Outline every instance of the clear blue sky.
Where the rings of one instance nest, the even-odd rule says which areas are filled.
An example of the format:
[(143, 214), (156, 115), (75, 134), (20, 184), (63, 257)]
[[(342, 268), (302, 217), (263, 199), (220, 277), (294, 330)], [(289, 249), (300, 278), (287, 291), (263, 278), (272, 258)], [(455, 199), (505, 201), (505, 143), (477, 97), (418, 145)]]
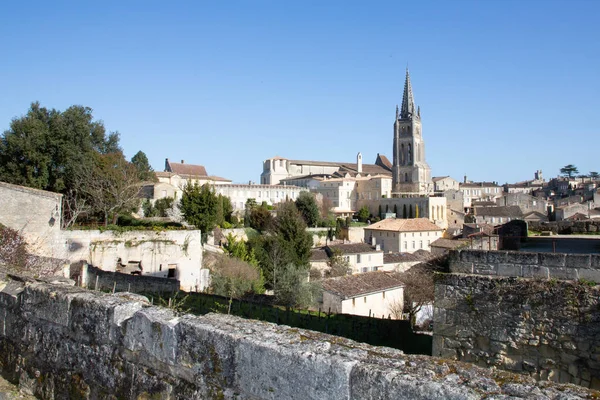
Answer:
[(600, 171), (600, 30), (598, 1), (452, 1), (276, 1), (168, 2), (163, 1), (83, 2), (5, 2), (0, 8), (0, 130), (7, 129), (12, 118), (24, 114), (32, 101), (62, 110), (73, 104), (89, 106), (110, 131), (119, 131), (127, 158), (142, 149), (156, 170), (163, 170), (165, 158), (204, 165), (209, 173), (240, 182), (259, 181), (263, 160), (278, 155), (288, 158), (351, 162), (360, 150), (366, 163), (373, 163), (378, 152), (392, 157), (392, 129), (396, 103), (400, 103), (406, 65), (410, 68), (416, 104), (421, 106), (426, 155), (434, 176), (449, 175), (460, 180), (465, 173), (473, 180), (494, 180), (501, 183), (532, 179), (535, 169), (542, 169), (546, 178), (557, 175), (561, 166), (574, 163), (581, 172)]

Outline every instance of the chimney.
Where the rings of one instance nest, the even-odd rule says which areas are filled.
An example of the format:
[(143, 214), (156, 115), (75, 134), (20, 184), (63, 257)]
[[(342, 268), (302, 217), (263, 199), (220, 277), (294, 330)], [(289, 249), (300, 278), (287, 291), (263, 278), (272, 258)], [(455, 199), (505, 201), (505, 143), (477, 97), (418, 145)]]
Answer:
[(360, 152), (357, 155), (357, 171), (358, 173), (362, 173), (362, 156)]

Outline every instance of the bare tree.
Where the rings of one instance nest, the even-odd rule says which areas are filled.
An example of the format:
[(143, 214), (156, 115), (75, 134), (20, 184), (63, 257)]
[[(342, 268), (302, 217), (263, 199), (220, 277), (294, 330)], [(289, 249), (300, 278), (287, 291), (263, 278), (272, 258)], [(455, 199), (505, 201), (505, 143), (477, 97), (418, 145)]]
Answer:
[(322, 199), (319, 204), (319, 208), (322, 220), (323, 219), (327, 219), (333, 206), (333, 204), (331, 200), (327, 197), (322, 196)]
[(339, 249), (333, 249), (331, 256), (327, 262), (328, 268), (325, 272), (325, 276), (328, 278), (333, 277), (337, 277), (347, 275), (351, 273), (350, 264), (348, 260), (344, 257)]
[(95, 154), (93, 162), (80, 165), (74, 173), (74, 179), (77, 191), (83, 195), (90, 206), (92, 210), (102, 214), (105, 224), (116, 223), (119, 212), (131, 212), (139, 203), (138, 194), (140, 190), (140, 183), (137, 170), (134, 165), (126, 161), (121, 153)]
[(399, 277), (404, 284), (404, 312), (408, 314), (411, 324), (414, 324), (417, 313), (421, 310), (424, 305), (433, 303), (434, 299), (434, 280), (435, 264), (423, 263), (412, 267), (404, 273), (399, 274)]
[(63, 204), (62, 227), (64, 229), (68, 228), (74, 224), (80, 216), (85, 215), (91, 211), (91, 208), (88, 199), (75, 189), (70, 189), (67, 193), (63, 195)]
[(218, 257), (212, 268), (211, 288), (215, 294), (229, 297), (229, 304), (228, 313), (231, 313), (231, 306), (234, 298), (238, 298), (248, 293), (255, 292), (260, 292), (262, 288), (262, 280), (258, 268), (244, 261), (230, 256), (223, 255)]

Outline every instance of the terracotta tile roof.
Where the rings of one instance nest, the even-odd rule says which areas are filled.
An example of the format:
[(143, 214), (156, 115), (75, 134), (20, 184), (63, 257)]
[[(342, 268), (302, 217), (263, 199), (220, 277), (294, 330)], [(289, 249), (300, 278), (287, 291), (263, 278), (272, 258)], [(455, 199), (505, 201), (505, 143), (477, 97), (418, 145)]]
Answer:
[(341, 244), (331, 245), (327, 246), (331, 253), (332, 251), (339, 250), (343, 254), (355, 254), (368, 253), (383, 252), (380, 250), (376, 250), (376, 248), (366, 243), (349, 243), (347, 244)]
[(430, 245), (431, 247), (435, 247), (449, 249), (455, 249), (470, 245), (468, 244), (470, 243), (466, 240), (454, 240), (442, 238), (438, 238), (438, 239), (431, 243)]
[(408, 253), (384, 253), (384, 264), (394, 264), (406, 262), (419, 262), (423, 261), (422, 257), (418, 254)]
[(522, 218), (523, 212), (519, 206), (496, 206), (494, 207), (479, 207), (475, 208), (475, 215), (479, 216), (500, 217)]
[(470, 182), (468, 183), (460, 183), (460, 188), (471, 188), (490, 187), (501, 187), (495, 182)]
[(379, 153), (375, 163), (376, 165), (380, 165), (386, 168), (391, 171), (393, 165), (385, 155), (381, 155)]
[(197, 165), (181, 163), (177, 163), (169, 161), (167, 161), (167, 172), (172, 172), (181, 175), (207, 176), (207, 173), (205, 167), (201, 165)]
[(314, 248), (316, 249), (311, 249), (311, 252), (309, 261), (312, 262), (317, 262), (328, 261), (329, 257), (325, 249), (323, 248)]
[(403, 287), (404, 285), (395, 273), (379, 271), (364, 273), (339, 277), (330, 279), (326, 279), (322, 281), (322, 286), (325, 291), (335, 294), (345, 299), (351, 298), (373, 293), (377, 293), (386, 290)]
[(442, 231), (442, 229), (430, 221), (426, 218), (415, 218), (411, 219), (385, 219), (364, 228), (366, 230), (381, 230), (388, 231), (407, 232), (430, 231)]

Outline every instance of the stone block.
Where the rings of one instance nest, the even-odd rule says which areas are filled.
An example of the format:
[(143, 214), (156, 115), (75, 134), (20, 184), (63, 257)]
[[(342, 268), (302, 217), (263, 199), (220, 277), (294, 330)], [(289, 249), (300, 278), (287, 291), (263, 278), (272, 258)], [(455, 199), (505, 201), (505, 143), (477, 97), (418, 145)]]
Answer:
[(473, 273), (473, 263), (471, 262), (466, 262), (458, 261), (450, 264), (450, 271), (453, 273), (464, 273), (469, 274)]
[(523, 252), (511, 251), (507, 252), (506, 263), (519, 264), (535, 265), (539, 263), (539, 254), (531, 252)]
[(523, 276), (523, 270), (522, 265), (516, 264), (499, 264), (497, 268), (497, 274), (498, 276), (502, 276), (519, 277)]
[(487, 258), (487, 262), (493, 264), (497, 264), (510, 262), (511, 261), (507, 261), (507, 255), (510, 253), (506, 251), (488, 251)]
[(546, 267), (541, 266), (537, 265), (524, 265), (522, 270), (523, 272), (523, 277), (528, 278), (537, 278), (548, 279), (549, 277), (549, 269)]
[(126, 321), (123, 342), (124, 348), (136, 354), (137, 361), (143, 364), (151, 365), (157, 361), (171, 365), (175, 365), (177, 359), (178, 337), (176, 329), (179, 320), (172, 311), (164, 308), (152, 307), (138, 311), (131, 319)]
[(600, 283), (600, 270), (596, 269), (579, 269), (578, 271), (579, 277), (579, 279), (584, 279), (588, 281), (592, 281), (598, 283)]
[(600, 254), (592, 254), (590, 258), (591, 259), (590, 266), (591, 268), (596, 269), (600, 269)]
[(474, 274), (483, 275), (496, 275), (497, 273), (496, 269), (497, 265), (487, 264), (483, 264), (475, 263), (473, 268), (473, 272)]
[(588, 254), (567, 254), (566, 257), (565, 266), (568, 268), (591, 268), (591, 256)]
[(22, 306), (25, 311), (30, 312), (32, 316), (41, 320), (48, 321), (65, 327), (69, 326), (70, 309), (72, 300), (74, 295), (87, 292), (83, 289), (76, 288), (69, 286), (59, 286), (47, 284), (36, 283), (26, 287), (22, 294)]
[[(354, 342), (340, 338), (331, 337), (331, 341), (311, 340), (303, 340), (301, 332), (289, 328), (265, 325), (262, 329), (256, 329), (237, 342), (235, 353), (235, 365), (236, 387), (243, 390), (244, 398), (271, 399), (288, 399), (300, 397), (311, 399), (348, 399), (350, 395), (350, 374), (358, 362), (360, 350), (352, 348)], [(331, 344), (335, 340), (342, 345)], [(356, 371), (358, 376), (364, 376), (361, 372)], [(394, 351), (396, 357), (402, 352)], [(313, 334), (306, 331), (305, 335)], [(346, 343), (348, 347), (341, 346)]]
[(575, 280), (579, 279), (579, 274), (577, 269), (568, 268), (562, 267), (549, 267), (549, 277), (551, 278), (565, 280)]
[(486, 263), (487, 261), (487, 254), (488, 252), (484, 250), (462, 250), (460, 254), (461, 256), (461, 261), (465, 262), (482, 263)]
[(540, 265), (547, 267), (564, 267), (566, 262), (566, 254), (560, 253), (539, 253)]

